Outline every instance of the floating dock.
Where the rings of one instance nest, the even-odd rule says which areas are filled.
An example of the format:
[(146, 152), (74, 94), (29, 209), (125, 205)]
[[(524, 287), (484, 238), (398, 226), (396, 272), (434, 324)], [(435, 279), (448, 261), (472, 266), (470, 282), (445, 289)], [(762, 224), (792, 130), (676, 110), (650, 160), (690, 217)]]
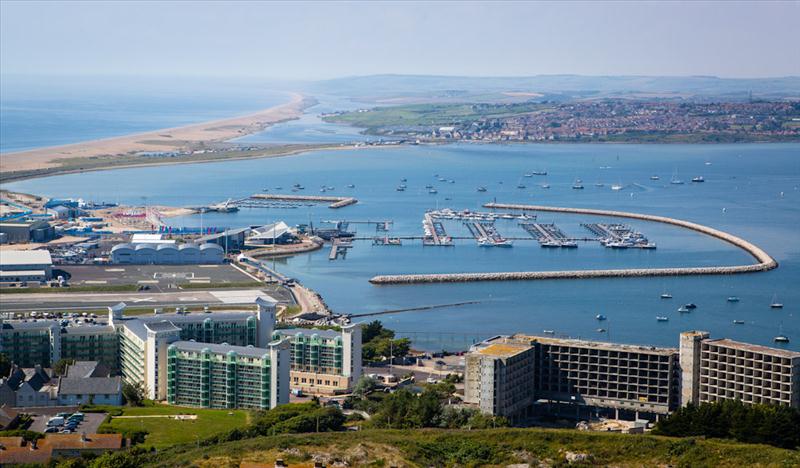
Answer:
[(423, 241), (423, 245), (428, 246), (453, 246), (453, 241), (451, 237), (447, 235), (446, 231), (442, 223), (434, 218), (428, 213), (426, 213), (423, 218), (423, 228), (424, 234)]
[(753, 264), (730, 266), (700, 267), (649, 268), (602, 270), (546, 271), (475, 273), (403, 275), (385, 275), (373, 277), (370, 282), (374, 284), (403, 284), (449, 282), (498, 281), (556, 279), (614, 278), (631, 277), (676, 276), (740, 274), (767, 271), (778, 267), (777, 261), (756, 245), (743, 239), (713, 228), (692, 222), (666, 217), (620, 211), (511, 204), (486, 203), (485, 208), (555, 212), (636, 219), (673, 225), (711, 236), (740, 248), (752, 256), (758, 262)]
[(345, 241), (334, 239), (331, 243), (331, 249), (329, 255), (329, 261), (337, 260), (340, 255), (343, 259), (347, 257), (346, 256), (347, 250), (353, 247), (352, 243)]
[(546, 248), (577, 248), (577, 243), (572, 240), (554, 224), (534, 223), (521, 223), (520, 226), (539, 242), (541, 247)]
[(635, 231), (629, 226), (617, 223), (610, 224), (600, 223), (585, 223), (581, 225), (597, 236), (600, 243), (606, 247), (616, 249), (638, 248), (643, 249), (656, 249), (656, 244), (649, 241), (642, 233)]
[(357, 198), (349, 197), (321, 196), (303, 195), (268, 194), (257, 193), (248, 198), (250, 199), (261, 200), (268, 200), (288, 202), (301, 202), (324, 203), (329, 203), (329, 208), (336, 209), (351, 205), (358, 202)]

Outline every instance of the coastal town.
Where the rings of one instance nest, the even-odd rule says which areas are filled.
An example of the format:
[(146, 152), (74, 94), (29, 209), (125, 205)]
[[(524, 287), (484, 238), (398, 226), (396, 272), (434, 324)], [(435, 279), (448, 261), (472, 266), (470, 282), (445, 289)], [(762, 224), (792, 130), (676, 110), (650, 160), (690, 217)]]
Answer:
[[(793, 101), (703, 102), (666, 100), (654, 101), (643, 99), (604, 99), (567, 102), (549, 101), (532, 101), (524, 103), (502, 104), (475, 103), (468, 106), (439, 104), (386, 107), (325, 115), (330, 122), (345, 122), (366, 128), (367, 133), (389, 137), (404, 137), (437, 140), (552, 142), (686, 142), (793, 141), (800, 139), (800, 105)], [(395, 116), (404, 112), (414, 115), (409, 124), (401, 124)]]

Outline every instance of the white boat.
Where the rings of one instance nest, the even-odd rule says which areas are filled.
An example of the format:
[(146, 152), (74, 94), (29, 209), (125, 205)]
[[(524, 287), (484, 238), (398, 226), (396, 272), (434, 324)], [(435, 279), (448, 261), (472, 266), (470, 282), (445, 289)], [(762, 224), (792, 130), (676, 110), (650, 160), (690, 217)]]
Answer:
[(658, 316), (656, 317), (657, 321), (661, 322), (665, 322), (669, 320), (669, 318), (665, 316)]
[(554, 330), (546, 330), (548, 329), (544, 330), (543, 331), (544, 334), (553, 335), (555, 333)]
[(603, 321), (607, 319), (608, 318), (604, 315), (602, 314), (597, 314), (595, 318), (599, 321)]
[(690, 311), (690, 309), (685, 306), (682, 306), (677, 309), (677, 311), (680, 313), (689, 313)]
[(598, 328), (595, 330), (599, 333), (605, 333), (607, 330), (603, 328)]
[(480, 187), (478, 187), (477, 190), (479, 192), (486, 192), (487, 190), (487, 188), (482, 186)]
[(778, 294), (774, 294), (771, 302), (770, 305), (771, 308), (778, 309), (783, 308), (783, 303), (778, 302), (777, 295)]
[(572, 186), (572, 189), (580, 190), (584, 189), (581, 179), (576, 179)]
[(664, 292), (666, 293), (662, 293), (660, 296), (661, 299), (671, 299), (673, 297), (670, 293)]
[(740, 325), (745, 323), (745, 321), (743, 320), (739, 320), (735, 319), (734, 321), (733, 319), (733, 324)]
[(704, 182), (704, 177), (702, 176), (692, 177), (691, 181), (695, 183), (700, 183)]
[(434, 188), (432, 188), (428, 190), (428, 193), (431, 194), (436, 194), (439, 192)]
[(740, 300), (739, 297), (735, 296), (729, 296), (727, 299), (728, 302), (732, 302), (732, 303), (741, 301)]
[(532, 174), (535, 175), (542, 176), (547, 175), (547, 171), (545, 170), (540, 170), (536, 171), (533, 171)]
[(550, 187), (550, 185), (546, 183), (542, 184), (541, 183), (541, 188), (544, 189), (549, 189)]
[(671, 181), (670, 179), (670, 184), (677, 185), (681, 185), (685, 183), (677, 177), (677, 171), (675, 171), (672, 176)]
[(650, 180), (656, 181), (660, 179), (661, 178), (657, 175), (652, 175), (651, 177), (650, 175)]
[(776, 343), (789, 343), (789, 340), (790, 341), (788, 336), (783, 334), (782, 331), (782, 325), (783, 324), (779, 325), (779, 334), (773, 338)]
[(623, 185), (619, 184), (614, 184), (611, 186), (611, 190), (616, 191), (622, 190), (623, 189)]

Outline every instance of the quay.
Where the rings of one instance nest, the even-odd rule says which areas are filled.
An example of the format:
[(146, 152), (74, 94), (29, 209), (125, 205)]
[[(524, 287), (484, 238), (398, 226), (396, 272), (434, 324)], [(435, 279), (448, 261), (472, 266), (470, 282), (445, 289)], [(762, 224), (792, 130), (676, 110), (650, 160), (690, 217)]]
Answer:
[(728, 233), (696, 223), (668, 217), (610, 210), (556, 207), (532, 205), (487, 203), (483, 207), (502, 209), (568, 213), (636, 219), (673, 225), (711, 236), (740, 248), (752, 256), (758, 263), (743, 265), (707, 267), (643, 268), (629, 269), (597, 270), (505, 272), (401, 275), (382, 275), (373, 277), (370, 282), (374, 284), (404, 284), (485, 281), (505, 281), (528, 280), (605, 278), (668, 276), (716, 275), (751, 273), (771, 270), (778, 267), (777, 261), (761, 248), (748, 241)]
[(347, 250), (353, 247), (352, 243), (346, 241), (342, 241), (338, 239), (334, 239), (331, 243), (331, 249), (329, 255), (329, 261), (337, 260), (340, 255), (344, 258), (346, 257)]
[(268, 194), (262, 193), (258, 193), (251, 196), (250, 199), (259, 199), (263, 200), (307, 202), (326, 203), (330, 203), (328, 207), (334, 209), (340, 208), (354, 204), (358, 202), (357, 198), (349, 197), (321, 196), (305, 195)]

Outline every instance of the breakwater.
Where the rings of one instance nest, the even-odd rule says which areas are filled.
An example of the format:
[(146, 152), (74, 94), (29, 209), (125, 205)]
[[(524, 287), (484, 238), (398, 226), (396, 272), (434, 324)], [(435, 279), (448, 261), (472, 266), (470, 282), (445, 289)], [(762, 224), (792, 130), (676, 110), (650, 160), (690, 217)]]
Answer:
[(325, 203), (330, 203), (329, 208), (335, 209), (340, 208), (354, 204), (358, 202), (357, 198), (349, 197), (319, 196), (299, 195), (269, 194), (257, 193), (251, 196), (252, 199), (260, 199), (280, 201), (301, 201)]
[(640, 268), (628, 269), (506, 272), (434, 274), (382, 275), (373, 277), (370, 282), (374, 284), (398, 284), (481, 281), (510, 281), (529, 280), (607, 278), (665, 276), (720, 275), (749, 273), (772, 270), (778, 266), (778, 262), (762, 249), (751, 242), (728, 233), (700, 224), (678, 219), (654, 215), (608, 210), (497, 203), (488, 203), (483, 206), (492, 209), (501, 209), (579, 214), (625, 218), (670, 224), (705, 234), (729, 243), (744, 250), (755, 259), (756, 263), (745, 265), (706, 267)]

